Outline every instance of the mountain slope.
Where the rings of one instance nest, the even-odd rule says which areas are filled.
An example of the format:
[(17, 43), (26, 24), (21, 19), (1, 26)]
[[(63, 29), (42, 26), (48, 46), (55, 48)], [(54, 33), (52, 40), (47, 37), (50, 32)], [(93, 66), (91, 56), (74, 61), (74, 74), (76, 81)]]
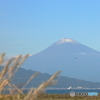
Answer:
[(74, 40), (70, 39), (66, 39), (64, 38), (55, 43), (46, 49), (28, 58), (27, 60), (22, 67), (28, 69), (30, 69), (44, 73), (47, 73), (52, 74), (59, 70), (62, 70), (62, 74), (60, 74), (64, 76), (71, 77), (81, 79), (87, 80), (90, 81), (100, 81), (100, 77), (99, 79), (100, 73), (100, 52), (99, 52), (81, 44)]

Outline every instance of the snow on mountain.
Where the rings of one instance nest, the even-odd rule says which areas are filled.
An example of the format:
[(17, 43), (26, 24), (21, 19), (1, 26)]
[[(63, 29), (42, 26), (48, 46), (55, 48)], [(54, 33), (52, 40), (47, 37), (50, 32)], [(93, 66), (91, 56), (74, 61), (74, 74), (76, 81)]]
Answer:
[(74, 40), (69, 38), (68, 38), (63, 38), (59, 40), (56, 44), (69, 43), (79, 43)]

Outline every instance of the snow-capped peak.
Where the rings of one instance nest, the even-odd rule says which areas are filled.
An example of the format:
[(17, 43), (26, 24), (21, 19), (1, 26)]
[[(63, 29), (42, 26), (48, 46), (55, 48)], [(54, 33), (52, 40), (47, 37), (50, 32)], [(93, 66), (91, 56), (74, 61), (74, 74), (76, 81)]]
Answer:
[(60, 39), (57, 43), (57, 44), (68, 43), (78, 43), (74, 40), (69, 38), (64, 38)]

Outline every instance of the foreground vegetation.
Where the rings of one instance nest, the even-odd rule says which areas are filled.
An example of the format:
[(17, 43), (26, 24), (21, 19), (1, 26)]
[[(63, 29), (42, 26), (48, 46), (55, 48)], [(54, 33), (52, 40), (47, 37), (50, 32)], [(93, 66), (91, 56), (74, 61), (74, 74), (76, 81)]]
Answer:
[[(25, 88), (32, 79), (40, 73), (36, 73), (32, 75), (29, 79), (23, 86), (21, 89), (16, 86), (15, 84), (11, 84), (12, 80), (13, 80), (14, 76), (15, 75), (17, 71), (23, 63), (30, 55), (28, 54), (24, 56), (22, 55), (20, 55), (16, 57), (10, 59), (9, 61), (5, 62), (4, 61), (5, 53), (1, 53), (0, 58), (0, 65), (4, 64), (4, 66), (0, 73), (0, 100), (37, 100), (38, 96), (44, 93), (46, 87), (51, 86), (49, 85), (54, 85), (57, 81), (54, 79), (57, 78), (57, 75), (60, 74), (61, 71), (59, 71), (50, 77), (50, 79), (49, 79), (45, 82), (41, 83), (39, 87), (35, 88), (31, 88), (27, 94), (25, 96), (23, 92), (23, 88)], [(3, 91), (5, 88), (5, 87), (9, 89), (9, 95), (2, 95), (4, 94)]]
[[(20, 55), (16, 57), (11, 59), (8, 61), (4, 63), (4, 59), (5, 53), (2, 53), (0, 56), (0, 65), (4, 64), (4, 66), (1, 72), (0, 73), (0, 100), (100, 100), (100, 94), (97, 96), (80, 96), (70, 97), (70, 95), (68, 94), (45, 94), (45, 88), (56, 83), (57, 81), (54, 79), (58, 77), (56, 76), (62, 71), (59, 71), (53, 75), (52, 76), (52, 77), (45, 82), (41, 84), (40, 85), (39, 87), (35, 88), (31, 88), (27, 94), (25, 94), (24, 95), (23, 90), (34, 77), (38, 75), (38, 73), (33, 74), (29, 79), (23, 86), (23, 88), (19, 89), (15, 84), (11, 84), (11, 80), (12, 81), (15, 74), (19, 68), (27, 58), (28, 56), (29, 58), (29, 54), (28, 54), (24, 56)], [(9, 93), (8, 95), (3, 92), (3, 91), (6, 87), (7, 88), (9, 89)]]
[[(100, 93), (99, 96), (80, 96), (74, 97), (70, 97), (69, 94), (43, 94), (39, 96), (38, 96), (37, 100), (100, 100)], [(0, 98), (0, 100), (24, 100), (24, 99), (26, 95), (1, 95)], [(31, 100), (33, 100), (32, 97)]]

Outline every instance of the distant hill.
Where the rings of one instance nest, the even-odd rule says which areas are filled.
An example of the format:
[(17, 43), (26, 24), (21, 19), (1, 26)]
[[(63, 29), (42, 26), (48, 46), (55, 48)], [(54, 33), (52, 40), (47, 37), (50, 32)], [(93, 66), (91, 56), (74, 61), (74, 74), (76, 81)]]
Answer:
[(65, 38), (63, 39), (62, 39), (52, 45), (44, 50), (32, 56), (27, 59), (22, 67), (26, 69), (29, 69), (41, 72), (42, 73), (47, 73), (52, 74), (59, 70), (62, 70), (61, 76), (71, 77), (75, 78), (89, 81), (100, 82), (100, 52), (92, 49), (72, 39)]
[[(63, 76), (59, 76), (57, 79), (58, 81), (56, 85), (51, 86), (51, 87), (58, 88), (67, 88), (71, 86), (73, 87), (77, 87), (92, 88), (99, 88), (100, 87), (100, 83), (98, 82), (93, 82), (81, 80), (73, 78), (71, 78)], [(12, 82), (13, 83), (17, 85), (18, 87), (22, 87), (25, 83), (30, 78), (32, 74), (36, 73), (36, 71), (28, 70), (21, 68), (20, 67), (17, 73), (16, 73)], [(41, 73), (33, 79), (27, 86), (27, 88), (33, 87), (37, 87), (38, 86), (43, 82), (47, 80), (52, 76), (46, 73)], [(1, 71), (1, 66), (0, 69)]]
[[(58, 81), (56, 85), (50, 87), (61, 88), (67, 88), (71, 86), (74, 87), (82, 87), (95, 88), (99, 88), (100, 87), (100, 83), (98, 82), (92, 82), (88, 81), (80, 80), (74, 78), (70, 78), (63, 76), (59, 76), (57, 79)], [(22, 68), (20, 68), (17, 73), (16, 73), (14, 78), (13, 83), (18, 84), (19, 84), (20, 87), (22, 83), (22, 86), (29, 78), (34, 73), (36, 73), (36, 71), (28, 70), (26, 70)], [(46, 73), (42, 74), (44, 73), (41, 73), (33, 79), (29, 84), (27, 87), (37, 87), (38, 86), (43, 82), (47, 80), (51, 77), (51, 75)]]

